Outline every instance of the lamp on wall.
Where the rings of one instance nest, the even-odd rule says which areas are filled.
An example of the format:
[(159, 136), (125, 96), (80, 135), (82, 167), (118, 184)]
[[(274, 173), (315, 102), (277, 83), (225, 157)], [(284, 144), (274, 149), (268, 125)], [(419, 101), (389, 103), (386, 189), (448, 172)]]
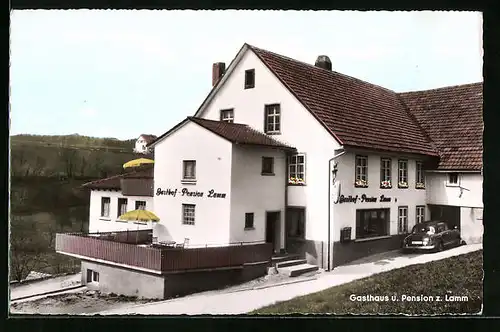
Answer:
[(469, 191), (470, 191), (470, 190), (461, 186), (459, 186), (460, 192), (458, 197), (461, 198), (463, 194), (463, 192), (464, 190)]

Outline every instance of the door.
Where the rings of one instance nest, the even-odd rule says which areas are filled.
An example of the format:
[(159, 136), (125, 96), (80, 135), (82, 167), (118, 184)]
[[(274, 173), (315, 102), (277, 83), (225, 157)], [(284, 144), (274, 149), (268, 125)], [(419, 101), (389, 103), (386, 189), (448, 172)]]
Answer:
[(449, 244), (450, 240), (450, 234), (445, 224), (438, 224), (436, 228), (436, 233), (440, 236), (444, 246), (446, 246)]
[(273, 243), (273, 250), (276, 251), (277, 249), (277, 244), (279, 243), (279, 239), (278, 237), (279, 235), (277, 231), (278, 229), (280, 218), (280, 212), (266, 212), (266, 242), (269, 243)]

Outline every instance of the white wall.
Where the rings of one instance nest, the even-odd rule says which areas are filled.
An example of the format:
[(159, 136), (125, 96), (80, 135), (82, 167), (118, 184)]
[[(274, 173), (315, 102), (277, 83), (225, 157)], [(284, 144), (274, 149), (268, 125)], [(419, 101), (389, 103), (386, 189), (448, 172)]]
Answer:
[(464, 241), (468, 244), (473, 243), (481, 243), (483, 234), (483, 208), (477, 208), (461, 207), (460, 210), (460, 226), (461, 236)]
[[(334, 154), (334, 150), (339, 148), (339, 144), (335, 140), (277, 79), (258, 58), (253, 52), (249, 51), (242, 58), (233, 72), (211, 102), (200, 116), (207, 119), (220, 120), (220, 109), (234, 108), (234, 122), (239, 123), (245, 123), (260, 131), (264, 131), (264, 106), (268, 104), (279, 103), (281, 107), (281, 134), (272, 137), (298, 148), (298, 152), (306, 152), (306, 186), (290, 186), (288, 193), (288, 206), (307, 206), (306, 213), (306, 238), (314, 240), (327, 240), (326, 228), (328, 197), (328, 176), (329, 168), (328, 161)], [(255, 69), (255, 87), (251, 89), (244, 89), (244, 72), (248, 69)]]
[[(150, 229), (152, 225), (142, 225), (131, 222), (125, 222), (117, 221), (118, 213), (118, 198), (127, 198), (127, 211), (135, 210), (135, 201), (146, 201), (146, 209), (154, 212), (153, 197), (143, 196), (124, 196), (118, 191), (91, 190), (89, 220), (89, 232), (102, 232)], [(101, 217), (101, 197), (110, 197), (110, 218)]]
[[(188, 122), (183, 126), (179, 128), (169, 136), (155, 146), (154, 185), (155, 195), (154, 199), (155, 211), (161, 221), (154, 229), (154, 236), (158, 237), (158, 241), (173, 240), (179, 243), (183, 242), (185, 238), (189, 238), (191, 246), (210, 244), (225, 244), (229, 242), (229, 229), (231, 188), (230, 184), (231, 176), (231, 156), (232, 144), (202, 127), (192, 122)], [(196, 160), (196, 184), (185, 184), (181, 183), (183, 164), (183, 160)], [(195, 225), (183, 225), (182, 220), (182, 204), (195, 204)], [(180, 191), (185, 188), (191, 191), (203, 192), (203, 197), (192, 197), (182, 196)], [(159, 188), (163, 190), (178, 189), (176, 197), (169, 195), (156, 195)], [(226, 193), (225, 198), (208, 198), (208, 191), (212, 189), (219, 193)]]
[(460, 173), (459, 178), (459, 182), (460, 186), (469, 190), (463, 190), (461, 197), (460, 196), (461, 189), (457, 186), (447, 186), (448, 177), (448, 173), (426, 172), (427, 190), (427, 203), (429, 204), (472, 207), (483, 208), (482, 195), (482, 189), (483, 179), (481, 173)]
[[(332, 204), (333, 214), (332, 241), (340, 241), (340, 228), (347, 227), (352, 227), (351, 238), (355, 240), (356, 226), (356, 209), (373, 209), (390, 208), (390, 235), (395, 235), (398, 231), (398, 206), (408, 206), (408, 228), (411, 230), (416, 220), (416, 206), (420, 206), (425, 205), (425, 190), (419, 189), (415, 189), (416, 175), (416, 161), (415, 157), (402, 155), (365, 153), (361, 151), (359, 154), (368, 156), (368, 188), (358, 188), (354, 187), (355, 177), (355, 160), (356, 152), (348, 152), (337, 159), (338, 165), (337, 180), (340, 181), (341, 189), (341, 195), (347, 196), (351, 195), (353, 196), (365, 194), (370, 197), (376, 197), (378, 201), (374, 202), (340, 203)], [(380, 189), (380, 166), (382, 157), (387, 157), (392, 159), (392, 189)], [(397, 185), (398, 165), (398, 159), (408, 159), (408, 181), (409, 187), (406, 189), (399, 189)], [(380, 195), (391, 198), (391, 202), (380, 202)]]
[[(265, 241), (266, 237), (266, 211), (280, 211), (281, 219), (276, 231), (280, 234), (280, 241), (277, 241), (277, 249), (284, 248), (284, 219), (286, 168), (286, 157), (283, 151), (266, 148), (247, 148), (233, 144), (231, 195), (231, 209), (230, 236), (231, 242), (242, 242)], [(274, 157), (274, 176), (261, 175), (262, 167), (262, 157)], [(250, 230), (245, 230), (245, 213), (254, 213), (254, 229)]]

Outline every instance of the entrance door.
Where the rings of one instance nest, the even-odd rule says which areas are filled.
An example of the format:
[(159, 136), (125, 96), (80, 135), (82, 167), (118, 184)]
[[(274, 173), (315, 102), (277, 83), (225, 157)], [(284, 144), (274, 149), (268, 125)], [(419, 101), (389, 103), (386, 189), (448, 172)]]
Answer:
[(280, 212), (266, 212), (266, 242), (269, 243), (273, 243), (273, 247), (275, 252), (277, 249), (277, 244), (279, 244), (279, 232), (278, 232), (280, 220)]

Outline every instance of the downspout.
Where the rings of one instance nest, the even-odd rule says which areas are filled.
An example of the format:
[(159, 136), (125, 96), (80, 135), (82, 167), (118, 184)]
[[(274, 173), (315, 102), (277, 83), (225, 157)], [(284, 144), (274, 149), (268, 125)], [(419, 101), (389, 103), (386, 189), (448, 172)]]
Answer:
[(284, 211), (283, 215), (284, 221), (284, 231), (283, 229), (284, 235), (283, 234), (284, 244), (284, 251), (287, 255), (288, 253), (288, 239), (287, 239), (288, 221), (287, 213), (288, 207), (288, 184), (289, 180), (288, 167), (288, 159), (291, 153), (287, 152), (285, 154), (285, 186), (284, 195), (285, 193), (284, 202)]
[(330, 260), (331, 254), (331, 200), (332, 202), (331, 195), (331, 188), (333, 184), (331, 178), (332, 174), (331, 163), (334, 160), (338, 158), (346, 153), (346, 151), (340, 148), (341, 152), (333, 157), (329, 160), (329, 165), (328, 170), (329, 168), (328, 181), (328, 216), (327, 220), (328, 226), (328, 238), (327, 245), (328, 243), (327, 252), (327, 271), (331, 271), (331, 258)]

